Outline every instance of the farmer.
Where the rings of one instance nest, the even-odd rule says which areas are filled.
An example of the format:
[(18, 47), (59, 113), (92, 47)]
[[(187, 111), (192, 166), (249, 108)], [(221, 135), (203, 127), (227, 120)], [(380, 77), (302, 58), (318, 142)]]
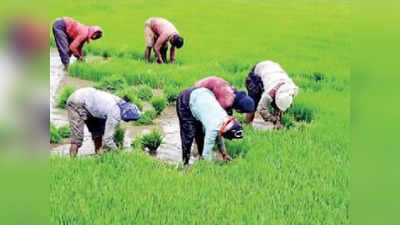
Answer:
[[(264, 120), (274, 123), (275, 127), (278, 129), (282, 128), (280, 123), (283, 113), (289, 108), (292, 103), (294, 98), (297, 94), (299, 89), (288, 75), (279, 64), (272, 61), (262, 61), (254, 66), (250, 72), (246, 80), (246, 87), (250, 96), (254, 99), (257, 108), (256, 109), (261, 115)], [(247, 114), (247, 122), (250, 123), (254, 120), (255, 115), (255, 111)], [(269, 106), (273, 111), (272, 115), (268, 110)]]
[(224, 160), (231, 160), (231, 158), (226, 152), (223, 139), (222, 137), (229, 139), (242, 138), (243, 129), (239, 122), (233, 117), (227, 115), (226, 111), (222, 108), (211, 91), (208, 88), (194, 87), (186, 90), (181, 93), (177, 101), (176, 107), (180, 125), (180, 131), (182, 147), (182, 156), (185, 166), (189, 163), (191, 148), (194, 138), (196, 142), (200, 156), (208, 160), (211, 160), (212, 149), (216, 143), (219, 150)]
[(152, 48), (153, 48), (155, 55), (155, 61), (158, 63), (167, 63), (167, 59), (168, 41), (171, 45), (170, 52), (170, 62), (175, 64), (175, 47), (179, 49), (183, 46), (184, 42), (183, 38), (179, 34), (177, 30), (173, 24), (169, 21), (163, 18), (149, 18), (145, 23), (144, 33), (145, 33), (146, 48), (145, 53), (145, 58), (146, 62), (149, 62)]
[(223, 109), (224, 108), (227, 112), (229, 116), (233, 114), (232, 109), (234, 109), (240, 113), (246, 113), (253, 112), (255, 107), (253, 99), (247, 95), (245, 91), (238, 91), (228, 83), (228, 82), (221, 78), (213, 76), (209, 76), (197, 82), (196, 85), (198, 87), (204, 87), (210, 89), (214, 94), (217, 100)]
[(65, 17), (55, 21), (53, 25), (53, 31), (54, 37), (59, 54), (62, 62), (64, 66), (64, 70), (68, 70), (69, 61), (72, 53), (78, 60), (83, 60), (82, 48), (85, 42), (89, 43), (91, 39), (92, 40), (96, 40), (102, 37), (103, 32), (100, 27), (96, 26), (85, 26), (70, 18)]
[(140, 112), (136, 106), (126, 97), (123, 99), (109, 93), (105, 92), (89, 87), (76, 90), (67, 100), (67, 105), (68, 115), (71, 131), (71, 140), (70, 155), (75, 157), (82, 144), (84, 137), (84, 125), (85, 123), (92, 135), (92, 139), (94, 143), (96, 155), (98, 154), (104, 139), (104, 144), (103, 148), (106, 150), (118, 149), (113, 139), (115, 127), (119, 125), (121, 120), (126, 121), (136, 120), (140, 118)]

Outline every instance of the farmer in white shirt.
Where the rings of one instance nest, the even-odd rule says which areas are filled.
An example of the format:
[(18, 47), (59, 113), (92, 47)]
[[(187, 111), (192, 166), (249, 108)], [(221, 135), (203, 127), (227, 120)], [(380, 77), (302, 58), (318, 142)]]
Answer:
[[(282, 128), (280, 123), (283, 113), (289, 108), (298, 92), (299, 89), (288, 75), (279, 64), (272, 61), (262, 61), (253, 67), (246, 80), (246, 86), (248, 93), (253, 99), (256, 105), (256, 109), (261, 115), (264, 120), (274, 123), (275, 127), (278, 129)], [(254, 120), (255, 115), (255, 111), (247, 114), (247, 122), (250, 123)], [(273, 110), (272, 115), (269, 111), (270, 107)]]
[(70, 124), (71, 134), (71, 140), (70, 155), (75, 157), (82, 144), (84, 137), (84, 125), (86, 124), (90, 132), (91, 132), (96, 154), (97, 154), (102, 146), (104, 140), (104, 144), (103, 148), (107, 150), (116, 149), (117, 147), (113, 139), (115, 127), (119, 125), (121, 120), (128, 121), (140, 119), (140, 110), (126, 98), (122, 99), (112, 94), (89, 87), (76, 90), (67, 100), (67, 104), (68, 116)]

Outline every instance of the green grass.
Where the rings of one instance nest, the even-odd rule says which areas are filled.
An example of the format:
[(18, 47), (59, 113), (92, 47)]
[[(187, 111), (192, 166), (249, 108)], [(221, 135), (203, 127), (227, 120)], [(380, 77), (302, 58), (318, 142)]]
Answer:
[(58, 134), (63, 138), (69, 138), (71, 135), (71, 133), (69, 125), (64, 125), (66, 126), (62, 126), (58, 128)]
[(157, 116), (157, 112), (154, 110), (144, 111), (139, 119), (140, 120), (134, 121), (135, 126), (136, 125), (149, 125), (153, 124), (153, 118), (154, 120)]
[(147, 149), (151, 152), (156, 152), (157, 149), (160, 145), (162, 141), (162, 134), (160, 131), (153, 129), (150, 133), (138, 136), (135, 139), (131, 144), (132, 148), (136, 149), (140, 149), (144, 150)]
[(57, 98), (56, 103), (56, 107), (59, 108), (64, 109), (66, 105), (67, 101), (69, 97), (69, 96), (77, 89), (71, 86), (65, 86), (61, 91), (58, 97)]
[(58, 130), (52, 122), (50, 122), (50, 143), (55, 144), (60, 143), (62, 142), (62, 138), (59, 133)]
[(113, 138), (115, 143), (116, 144), (118, 148), (122, 148), (123, 146), (124, 141), (125, 129), (120, 125), (116, 127)]
[(155, 96), (153, 97), (151, 102), (153, 107), (157, 114), (158, 115), (160, 115), (166, 107), (167, 105), (167, 101), (165, 97), (161, 96)]
[[(349, 211), (350, 84), (351, 30), (350, 3), (346, 1), (295, 0), (291, 1), (247, 1), (243, 0), (203, 1), (89, 1), (52, 1), (51, 19), (66, 15), (76, 18), (86, 24), (98, 24), (104, 29), (104, 37), (84, 47), (85, 53), (109, 57), (85, 63), (73, 63), (69, 69), (70, 75), (98, 82), (103, 78), (119, 73), (129, 86), (144, 85), (162, 90), (169, 103), (174, 102), (179, 92), (193, 85), (199, 79), (212, 75), (220, 76), (239, 88), (244, 90), (244, 80), (251, 68), (259, 61), (269, 59), (279, 62), (301, 89), (293, 106), (287, 114), (295, 125), (293, 129), (270, 132), (264, 132), (245, 126), (244, 140), (226, 141), (227, 151), (235, 157), (232, 163), (224, 164), (197, 162), (188, 174), (180, 169), (151, 159), (140, 151), (74, 159), (54, 157), (50, 158), (50, 218), (52, 224), (163, 224), (183, 225), (190, 224), (269, 224), (273, 225), (294, 224), (350, 224)], [(172, 20), (185, 40), (185, 46), (177, 51), (177, 65), (156, 65), (143, 63), (144, 42), (143, 37), (143, 23), (149, 16), (161, 16)], [(151, 123), (153, 111), (142, 117)]]

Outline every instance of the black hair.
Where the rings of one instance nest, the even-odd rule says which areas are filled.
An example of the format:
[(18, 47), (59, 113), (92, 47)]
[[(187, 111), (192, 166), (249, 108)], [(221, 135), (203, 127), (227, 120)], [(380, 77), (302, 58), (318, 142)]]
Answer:
[(124, 97), (123, 95), (123, 100), (127, 102), (131, 102), (130, 103), (132, 102), (130, 98), (129, 97), (125, 95)]
[(182, 37), (177, 34), (173, 36), (171, 40), (171, 44), (179, 49), (180, 48), (182, 47), (184, 43), (184, 39)]

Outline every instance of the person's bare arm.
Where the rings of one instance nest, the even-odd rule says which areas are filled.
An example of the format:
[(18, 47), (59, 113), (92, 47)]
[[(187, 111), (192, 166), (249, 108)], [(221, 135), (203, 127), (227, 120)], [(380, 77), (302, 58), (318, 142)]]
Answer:
[(275, 126), (278, 130), (283, 128), (281, 124), (281, 119), (283, 115), (283, 112), (279, 109), (275, 109), (275, 115), (274, 115), (276, 120), (275, 122)]
[(164, 62), (161, 56), (161, 49), (165, 42), (168, 41), (168, 36), (166, 35), (161, 35), (157, 40), (154, 46), (154, 49), (153, 49), (155, 53), (156, 61), (161, 63), (165, 63)]
[(228, 161), (232, 160), (231, 156), (227, 153), (222, 137), (220, 138), (217, 137), (217, 146), (223, 158), (223, 159)]
[(84, 35), (78, 35), (69, 46), (71, 51), (73, 55), (79, 59), (82, 57), (82, 50), (83, 44), (86, 38), (86, 36)]
[(256, 114), (255, 110), (254, 112), (247, 113), (246, 117), (246, 121), (248, 125), (249, 124), (252, 123), (255, 117), (255, 112)]
[(174, 46), (171, 46), (170, 51), (170, 61), (173, 65), (176, 61), (175, 54), (175, 50), (176, 50)]

